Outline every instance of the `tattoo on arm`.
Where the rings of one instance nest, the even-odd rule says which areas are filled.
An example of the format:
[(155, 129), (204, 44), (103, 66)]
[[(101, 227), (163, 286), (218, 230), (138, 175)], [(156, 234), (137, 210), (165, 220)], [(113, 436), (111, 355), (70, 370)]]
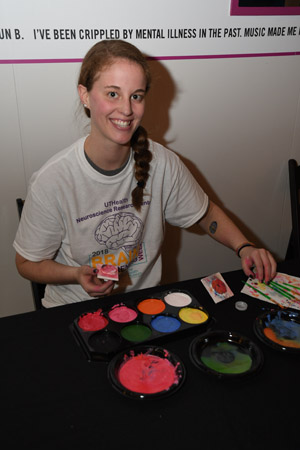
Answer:
[(217, 225), (218, 226), (216, 221), (214, 221), (210, 224), (209, 229), (209, 230), (211, 234), (215, 234), (215, 233), (217, 229)]

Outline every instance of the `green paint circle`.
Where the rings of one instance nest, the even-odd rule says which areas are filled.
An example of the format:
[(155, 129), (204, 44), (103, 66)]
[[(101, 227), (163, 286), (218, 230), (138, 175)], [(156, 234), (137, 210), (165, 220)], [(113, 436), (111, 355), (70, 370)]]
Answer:
[(122, 328), (121, 333), (122, 337), (127, 340), (133, 342), (139, 342), (143, 341), (147, 339), (151, 336), (151, 332), (152, 333), (150, 328), (144, 325), (138, 324), (131, 324), (133, 325), (129, 325)]
[(249, 354), (244, 352), (237, 346), (233, 344), (225, 342), (220, 342), (220, 343), (209, 345), (204, 349), (202, 353), (201, 358), (202, 363), (211, 369), (220, 373), (225, 374), (236, 374), (243, 373), (247, 371), (251, 368), (252, 364), (252, 359)]

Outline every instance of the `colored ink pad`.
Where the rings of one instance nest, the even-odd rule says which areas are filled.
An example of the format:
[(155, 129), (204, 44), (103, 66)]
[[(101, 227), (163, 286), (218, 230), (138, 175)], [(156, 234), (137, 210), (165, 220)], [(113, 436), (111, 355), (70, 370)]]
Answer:
[(257, 317), (254, 323), (254, 330), (259, 339), (264, 343), (276, 350), (292, 353), (300, 353), (300, 315), (298, 312), (283, 310), (270, 310)]
[(137, 316), (137, 312), (133, 309), (121, 304), (118, 305), (114, 305), (108, 314), (109, 318), (114, 321), (120, 323), (125, 323), (133, 321)]
[(78, 325), (82, 330), (87, 331), (96, 331), (101, 330), (107, 326), (108, 322), (108, 321), (104, 315), (103, 317), (102, 311), (100, 308), (98, 311), (90, 312), (83, 314), (78, 320)]
[(263, 355), (258, 346), (247, 338), (235, 332), (219, 331), (204, 333), (193, 340), (190, 347), (190, 357), (195, 366), (207, 374), (212, 375), (220, 379), (234, 379), (240, 377), (248, 377), (254, 374), (262, 367), (263, 361)]
[(153, 315), (161, 313), (165, 308), (166, 307), (163, 301), (159, 299), (154, 298), (150, 298), (142, 301), (137, 305), (137, 307), (142, 313), (150, 315)]
[(179, 311), (179, 315), (180, 319), (187, 323), (192, 324), (199, 324), (203, 323), (207, 321), (209, 317), (203, 310), (199, 308), (185, 307)]
[(169, 305), (176, 307), (183, 307), (188, 305), (192, 302), (192, 298), (187, 294), (183, 292), (174, 291), (169, 293), (164, 297), (165, 302)]
[(121, 334), (123, 338), (131, 342), (141, 342), (149, 338), (152, 334), (151, 329), (147, 326), (143, 324), (137, 323), (134, 324), (125, 326), (121, 330)]
[(156, 317), (151, 321), (151, 326), (157, 331), (164, 333), (171, 333), (177, 331), (181, 326), (181, 322), (176, 318), (171, 316), (165, 315), (161, 315)]
[(108, 377), (114, 389), (123, 395), (130, 398), (137, 399), (155, 398), (169, 395), (177, 391), (181, 386), (185, 378), (185, 369), (182, 363), (177, 356), (160, 347), (145, 346), (127, 350), (115, 356), (109, 364), (108, 369)]

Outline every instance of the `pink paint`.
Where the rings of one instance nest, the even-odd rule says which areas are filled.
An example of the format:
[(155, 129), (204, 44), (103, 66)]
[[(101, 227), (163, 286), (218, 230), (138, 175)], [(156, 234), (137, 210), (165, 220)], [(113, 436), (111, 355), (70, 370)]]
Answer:
[(131, 391), (143, 394), (153, 394), (169, 390), (174, 384), (178, 384), (178, 376), (176, 372), (176, 368), (168, 359), (148, 354), (138, 354), (140, 355), (130, 357), (124, 360), (124, 361), (120, 367), (118, 375), (119, 382), (126, 388)]
[(79, 318), (78, 322), (78, 326), (85, 331), (97, 331), (102, 329), (106, 327), (108, 323), (108, 320), (103, 316), (101, 308), (97, 311), (84, 314)]
[(121, 323), (125, 323), (130, 322), (136, 318), (137, 316), (137, 312), (133, 309), (121, 304), (119, 305), (115, 305), (108, 314), (110, 319), (116, 322)]

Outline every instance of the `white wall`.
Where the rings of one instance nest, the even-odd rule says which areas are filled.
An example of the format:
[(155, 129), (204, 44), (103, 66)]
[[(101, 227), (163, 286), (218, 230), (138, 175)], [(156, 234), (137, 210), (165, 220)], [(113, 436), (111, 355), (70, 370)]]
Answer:
[[(290, 56), (163, 61), (151, 61), (154, 83), (147, 102), (148, 108), (144, 121), (151, 137), (158, 140), (179, 154), (213, 199), (223, 206), (242, 227), (250, 239), (271, 249), (279, 260), (284, 257), (290, 230), (290, 208), (289, 203), (287, 162), (292, 156), (300, 162), (300, 56)], [(0, 85), (1, 101), (0, 122), (1, 144), (0, 159), (1, 175), (0, 179), (1, 251), (0, 317), (33, 310), (33, 304), (29, 283), (18, 275), (15, 268), (12, 244), (18, 224), (18, 218), (15, 200), (18, 196), (25, 197), (29, 178), (48, 158), (86, 132), (83, 121), (77, 114), (76, 82), (79, 64), (75, 63), (55, 64), (0, 64)], [(164, 282), (204, 276), (217, 271), (223, 272), (240, 267), (239, 260), (232, 251), (222, 247), (196, 230), (182, 231), (169, 227), (164, 250)]]
[[(219, 59), (200, 61), (170, 62), (166, 65), (178, 88), (177, 98), (170, 107), (166, 133), (158, 138), (181, 155), (192, 171), (214, 200), (223, 206), (252, 240), (272, 250), (278, 259), (284, 258), (290, 231), (290, 212), (287, 161), (294, 156), (300, 163), (300, 117), (299, 102), (300, 82), (299, 77), (300, 57), (285, 56), (272, 58), (248, 58), (225, 60)], [(239, 261), (232, 251), (225, 249), (207, 237), (199, 237), (196, 233), (172, 231), (172, 238), (168, 242), (172, 256), (169, 260), (164, 275), (166, 280), (172, 280), (174, 271), (183, 279), (196, 277), (215, 272), (239, 268)], [(177, 255), (177, 270), (171, 259)], [(180, 244), (174, 250), (174, 244), (179, 240)], [(175, 270), (169, 270), (170, 264)]]

